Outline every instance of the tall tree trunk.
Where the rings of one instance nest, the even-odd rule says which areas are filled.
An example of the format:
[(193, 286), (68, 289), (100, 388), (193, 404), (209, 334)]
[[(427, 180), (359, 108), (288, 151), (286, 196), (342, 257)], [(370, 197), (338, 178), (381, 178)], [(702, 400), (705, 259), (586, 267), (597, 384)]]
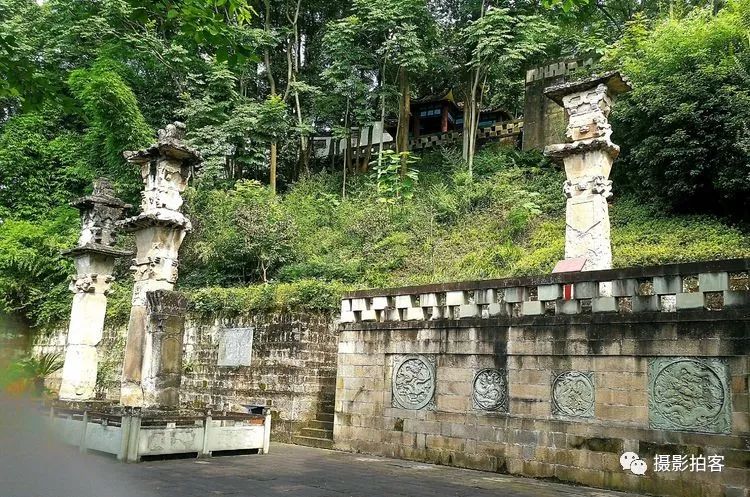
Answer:
[(271, 144), (270, 153), (270, 185), (272, 193), (276, 195), (277, 187), (276, 189), (277, 171), (277, 142), (273, 141)]
[(342, 198), (342, 199), (346, 199), (346, 189), (347, 169), (351, 164), (351, 140), (349, 126), (349, 116), (350, 100), (347, 98), (346, 110), (344, 122), (345, 136), (345, 150), (343, 164)]
[(478, 99), (479, 83), (481, 76), (479, 67), (478, 67), (472, 77), (473, 80), (467, 106), (471, 107), (469, 108), (470, 125), (468, 137), (468, 155), (467, 160), (469, 176), (471, 179), (473, 176), (473, 163), (476, 146), (476, 139), (478, 130), (479, 112), (480, 112)]
[[(298, 89), (292, 85), (297, 82), (297, 76), (299, 73), (301, 63), (300, 58), (299, 14), (302, 0), (297, 0), (295, 11), (293, 16), (286, 15), (292, 26), (294, 40), (290, 39), (288, 50), (288, 68), (289, 80), (286, 95), (291, 90), (293, 91), (298, 125), (302, 131), (303, 121), (300, 97)], [(309, 172), (309, 156), (307, 152), (309, 138), (300, 130), (300, 145), (299, 166), (306, 176)]]
[[(277, 141), (274, 139), (271, 144), (270, 151), (270, 173), (269, 182), (274, 195), (276, 192), (276, 174), (277, 152)], [(271, 96), (276, 96), (276, 84), (272, 73), (270, 59), (270, 53), (267, 47), (264, 52), (264, 63), (265, 63)], [(270, 33), (270, 0), (265, 0), (265, 18), (264, 29), (267, 34)]]
[(468, 162), (469, 155), (470, 135), (470, 109), (472, 104), (470, 95), (471, 93), (471, 85), (467, 82), (467, 89), (465, 92), (463, 115), (462, 146), (462, 157), (464, 161)]
[(360, 151), (361, 143), (361, 127), (357, 127), (357, 133), (355, 139), (355, 143), (354, 156), (355, 158), (354, 163), (355, 171), (359, 170), (361, 166), (360, 162), (361, 160), (361, 149)]
[(386, 50), (386, 52), (383, 64), (381, 83), (381, 106), (380, 129), (379, 147), (378, 160), (378, 168), (380, 168), (382, 161), (384, 138), (385, 128), (384, 130), (385, 120), (386, 103), (385, 94), (385, 73), (387, 61), (388, 54)]
[[(406, 70), (403, 66), (399, 68), (399, 87), (401, 95), (399, 107), (399, 120), (396, 144), (396, 148), (398, 153), (408, 152), (409, 138), (410, 94), (409, 78)], [(401, 162), (401, 172), (402, 176), (406, 174), (407, 163), (404, 157)]]

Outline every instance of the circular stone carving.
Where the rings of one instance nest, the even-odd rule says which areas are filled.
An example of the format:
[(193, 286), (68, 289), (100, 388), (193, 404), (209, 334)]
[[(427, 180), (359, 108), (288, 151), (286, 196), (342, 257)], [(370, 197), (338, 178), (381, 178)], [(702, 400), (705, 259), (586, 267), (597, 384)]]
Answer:
[(485, 369), (479, 371), (474, 378), (473, 387), (473, 396), (476, 407), (486, 410), (502, 410), (506, 408), (507, 404), (507, 391), (505, 377), (502, 370), (494, 369)]
[(663, 418), (680, 428), (692, 429), (712, 425), (721, 414), (727, 397), (725, 389), (720, 378), (714, 370), (700, 361), (688, 359), (679, 359), (663, 367), (654, 378), (653, 385), (653, 406)]
[(428, 363), (425, 358), (418, 356), (410, 356), (403, 360), (396, 368), (394, 372), (393, 383), (393, 394), (397, 404), (403, 408), (416, 410), (424, 408), (432, 400), (435, 389), (435, 384), (434, 371), (432, 365)]
[(594, 384), (589, 373), (573, 371), (568, 371), (560, 374), (555, 377), (552, 387), (552, 399), (553, 413), (561, 415), (584, 417), (592, 417), (594, 414)]

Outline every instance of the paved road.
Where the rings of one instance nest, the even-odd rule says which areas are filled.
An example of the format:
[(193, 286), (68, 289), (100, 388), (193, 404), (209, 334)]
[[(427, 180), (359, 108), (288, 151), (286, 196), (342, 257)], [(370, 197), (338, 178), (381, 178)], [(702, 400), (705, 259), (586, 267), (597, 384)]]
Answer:
[(251, 497), (585, 497), (634, 497), (630, 494), (591, 489), (510, 476), (290, 445), (273, 444), (269, 455), (255, 455), (220, 457), (209, 459), (182, 459), (145, 462), (138, 464), (123, 464), (102, 455), (80, 455), (76, 449), (28, 436), (20, 438), (0, 431), (0, 497), (210, 497), (214, 496)]
[(634, 495), (571, 486), (529, 479), (370, 456), (281, 444), (274, 444), (269, 455), (232, 456), (201, 460), (179, 460), (150, 462), (124, 467), (125, 472), (152, 490), (155, 497), (179, 496), (184, 497), (212, 496), (265, 497), (287, 496), (302, 497), (575, 497), (622, 497)]

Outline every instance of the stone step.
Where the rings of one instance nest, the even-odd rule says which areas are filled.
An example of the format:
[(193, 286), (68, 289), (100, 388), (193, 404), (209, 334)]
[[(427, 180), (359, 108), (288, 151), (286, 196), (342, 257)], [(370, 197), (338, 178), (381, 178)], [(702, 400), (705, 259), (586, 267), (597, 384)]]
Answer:
[(292, 440), (294, 444), (325, 449), (333, 449), (333, 439), (328, 439), (318, 438), (302, 436), (294, 436)]
[(318, 412), (316, 416), (316, 420), (319, 421), (331, 422), (331, 424), (334, 420), (334, 416), (333, 412), (327, 413), (322, 412)]
[(333, 432), (332, 430), (312, 428), (302, 428), (301, 431), (301, 436), (313, 438), (326, 439), (333, 440)]
[(307, 425), (308, 428), (326, 430), (333, 431), (333, 421), (328, 421), (314, 420), (308, 422)]

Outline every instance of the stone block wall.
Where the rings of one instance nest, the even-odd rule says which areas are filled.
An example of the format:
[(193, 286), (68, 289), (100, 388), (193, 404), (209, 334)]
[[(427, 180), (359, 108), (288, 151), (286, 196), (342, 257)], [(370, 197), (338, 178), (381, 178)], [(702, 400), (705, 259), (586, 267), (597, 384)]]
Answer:
[[(335, 392), (337, 327), (331, 314), (260, 314), (255, 316), (231, 318), (188, 316), (185, 323), (180, 399), (182, 406), (200, 408), (209, 407), (228, 408), (244, 412), (244, 405), (261, 405), (271, 407), (273, 440), (288, 442), (313, 420), (324, 405), (332, 404)], [(99, 363), (97, 394), (99, 398), (117, 401), (120, 395), (120, 384), (126, 328), (108, 326), (98, 347)], [(55, 351), (64, 355), (67, 326), (62, 326), (59, 332), (37, 337), (34, 347), (36, 353)], [(47, 378), (46, 386), (53, 392), (59, 390), (60, 372)], [(233, 330), (243, 330), (243, 333), (231, 335)]]
[[(186, 324), (181, 393), (181, 402), (195, 407), (228, 405), (236, 410), (247, 404), (262, 405), (271, 407), (273, 436), (275, 440), (288, 442), (315, 417), (322, 405), (333, 401), (335, 390), (337, 329), (330, 314), (270, 314), (244, 318), (189, 319)], [(250, 335), (240, 333), (240, 337), (252, 336), (252, 343), (240, 344), (228, 337), (222, 338), (226, 330), (251, 329)]]
[(543, 150), (546, 145), (565, 142), (565, 136), (566, 120), (563, 108), (544, 96), (544, 88), (566, 82), (573, 73), (582, 67), (588, 67), (593, 65), (593, 59), (579, 60), (570, 60), (566, 59), (547, 64), (527, 71), (525, 85), (524, 120), (522, 149), (527, 150), (535, 149)]
[[(342, 325), (339, 345), (334, 442), (337, 449), (571, 482), (598, 487), (673, 496), (747, 496), (750, 482), (750, 293), (747, 282), (750, 260), (742, 260), (605, 271), (353, 293), (344, 299), (342, 315), (352, 322)], [(721, 471), (689, 471), (690, 456), (723, 456)], [(619, 457), (625, 452), (636, 452), (649, 468), (643, 477), (622, 469)], [(688, 466), (685, 471), (655, 471), (655, 457), (687, 456)], [(592, 306), (590, 299), (611, 299), (612, 307)], [(632, 304), (641, 300), (652, 302), (652, 306)], [(572, 292), (575, 298), (564, 301), (561, 297)]]

